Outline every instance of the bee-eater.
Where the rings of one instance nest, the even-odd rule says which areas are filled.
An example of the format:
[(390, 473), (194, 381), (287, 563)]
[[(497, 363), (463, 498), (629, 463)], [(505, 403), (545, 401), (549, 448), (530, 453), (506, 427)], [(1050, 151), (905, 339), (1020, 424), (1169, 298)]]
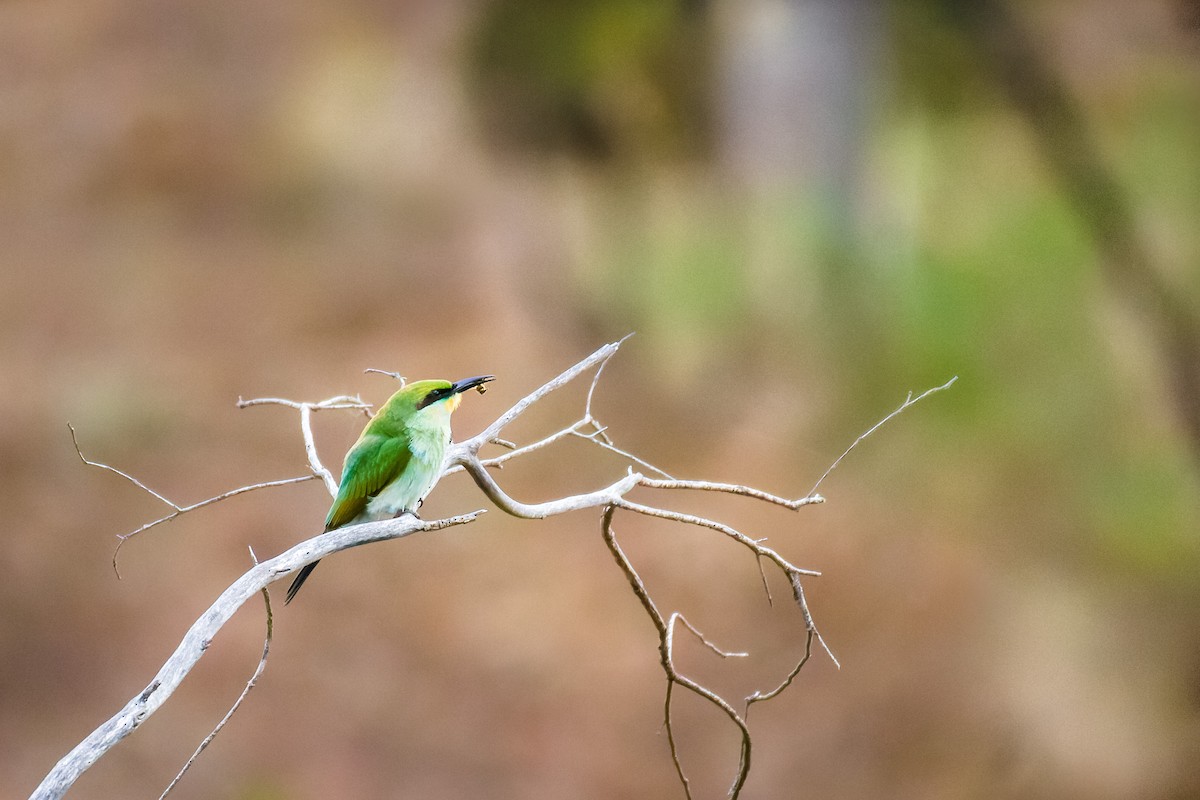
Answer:
[[(460, 405), (462, 392), (478, 387), (482, 394), (483, 384), (494, 379), (490, 374), (458, 381), (426, 380), (409, 383), (394, 394), (371, 419), (345, 457), (339, 489), (326, 518), (325, 530), (416, 512), (420, 504), (440, 478), (446, 448), (451, 436), (450, 414)], [(285, 603), (290, 603), (318, 562), (302, 567), (287, 592)]]

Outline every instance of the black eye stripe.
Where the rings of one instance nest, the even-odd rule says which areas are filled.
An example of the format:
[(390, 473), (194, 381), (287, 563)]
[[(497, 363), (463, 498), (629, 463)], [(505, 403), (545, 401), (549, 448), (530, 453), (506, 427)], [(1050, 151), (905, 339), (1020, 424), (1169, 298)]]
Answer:
[(441, 399), (451, 393), (452, 389), (436, 388), (426, 394), (424, 398), (420, 402), (418, 406), (418, 410), (422, 409)]

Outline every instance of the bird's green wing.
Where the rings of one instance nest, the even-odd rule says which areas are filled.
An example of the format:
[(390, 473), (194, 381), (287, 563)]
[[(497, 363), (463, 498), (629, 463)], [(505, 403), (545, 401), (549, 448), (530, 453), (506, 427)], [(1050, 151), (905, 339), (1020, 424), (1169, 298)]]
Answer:
[(408, 464), (411, 454), (406, 437), (384, 436), (365, 433), (346, 456), (339, 492), (326, 518), (326, 530), (333, 530), (349, 523), (363, 511), (370, 499), (400, 475)]

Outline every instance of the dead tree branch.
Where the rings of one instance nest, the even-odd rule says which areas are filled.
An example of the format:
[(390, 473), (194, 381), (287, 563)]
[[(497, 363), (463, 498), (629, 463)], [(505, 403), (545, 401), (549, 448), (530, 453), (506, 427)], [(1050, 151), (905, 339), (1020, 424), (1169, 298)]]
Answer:
[(31, 800), (49, 800), (62, 797), (80, 775), (119, 742), (135, 730), (167, 700), (207, 650), (216, 634), (241, 606), (271, 583), (315, 560), (346, 549), (374, 542), (394, 539), (423, 531), (431, 531), (473, 522), (483, 511), (432, 521), (422, 521), (410, 516), (340, 528), (303, 541), (281, 554), (251, 568), (226, 589), (189, 629), (176, 649), (146, 687), (129, 701), (120, 711), (95, 730), (58, 762), (31, 796)]
[[(663, 615), (618, 543), (612, 522), (618, 510), (687, 525), (703, 527), (730, 538), (749, 550), (760, 567), (771, 563), (787, 578), (806, 633), (804, 656), (775, 689), (745, 697), (745, 708), (777, 696), (788, 688), (810, 658), (814, 639), (837, 665), (836, 660), (816, 627), (804, 595), (801, 578), (821, 574), (795, 565), (771, 547), (720, 521), (631, 500), (626, 496), (635, 489), (707, 491), (730, 494), (795, 510), (824, 501), (816, 491), (827, 475), (867, 436), (918, 400), (948, 387), (953, 380), (906, 401), (855, 441), (804, 496), (789, 499), (750, 486), (704, 481), (680, 480), (616, 445), (593, 412), (593, 398), (603, 369), (622, 344), (624, 339), (604, 346), (517, 402), (477, 435), (448, 448), (443, 475), (464, 470), (497, 508), (519, 518), (539, 519), (591, 508), (602, 509), (601, 535), (658, 633), (661, 666), (667, 681), (663, 712), (671, 756), (686, 796), (691, 797), (690, 784), (677, 747), (671, 712), (675, 686), (685, 688), (723, 712), (741, 733), (740, 761), (728, 795), (736, 798), (750, 773), (752, 742), (745, 712), (739, 713), (727, 699), (678, 671), (673, 656), (674, 632), (681, 623), (713, 653), (723, 658), (746, 656), (717, 648), (678, 611)], [(267, 585), (321, 557), (352, 547), (473, 522), (483, 510), (427, 523), (412, 516), (344, 527), (308, 539), (272, 559), (257, 564), (226, 589), (192, 627), (149, 685), (61, 760), (32, 795), (37, 800), (60, 798), (84, 771), (159, 708), (191, 670), (225, 622), (253, 595), (262, 591), (267, 603), (267, 640), (259, 666), (240, 698), (168, 787), (168, 793), (223, 726), (261, 674), (270, 644), (272, 621)], [(631, 467), (625, 476), (595, 491), (533, 503), (522, 502), (509, 495), (489, 472), (512, 459), (550, 446), (573, 435), (619, 455), (658, 477), (648, 477)], [(179, 506), (121, 470), (85, 458), (76, 443), (76, 450), (84, 463), (118, 474), (174, 509), (169, 515), (121, 537), (122, 541), (179, 515), (255, 489), (321, 478), (330, 494), (336, 494), (337, 482), (320, 461), (312, 434), (311, 415), (318, 410), (341, 409), (370, 410), (358, 397), (340, 396), (314, 404), (272, 397), (238, 401), (238, 406), (280, 405), (297, 409), (311, 475), (239, 488), (190, 506)], [(581, 419), (535, 442), (521, 446), (500, 437), (505, 428), (542, 399), (594, 369)], [(479, 451), (492, 444), (508, 449), (505, 454), (484, 458)]]

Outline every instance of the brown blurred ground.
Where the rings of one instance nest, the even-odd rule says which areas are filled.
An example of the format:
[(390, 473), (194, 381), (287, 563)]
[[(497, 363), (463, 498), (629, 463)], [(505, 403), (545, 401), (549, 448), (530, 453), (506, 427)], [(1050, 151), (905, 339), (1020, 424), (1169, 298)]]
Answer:
[[(718, 514), (825, 576), (809, 582), (810, 603), (844, 669), (815, 658), (788, 695), (753, 710), (756, 762), (745, 797), (1193, 797), (1200, 793), (1200, 648), (1197, 447), (1186, 435), (1170, 364), (1158, 347), (1154, 314), (1107, 277), (1106, 252), (1040, 149), (1028, 111), (1012, 105), (957, 3), (587, 2), (567, 11), (550, 2), (39, 2), (0, 8), (0, 488), (0, 797), (24, 797), (67, 750), (144, 686), (193, 620), (248, 564), (317, 531), (329, 501), (316, 482), (237, 499), (158, 529), (123, 548), (121, 581), (109, 566), (115, 538), (163, 511), (130, 485), (78, 463), (65, 424), (74, 423), (86, 454), (127, 470), (181, 503), (306, 469), (295, 416), (279, 408), (235, 409), (239, 395), (316, 400), (348, 391), (379, 403), (392, 387), (367, 366), (423, 377), (501, 376), (490, 393), (465, 401), (455, 429), (470, 434), (542, 380), (609, 340), (638, 331), (606, 374), (597, 409), (619, 443), (680, 476), (739, 481), (800, 495), (855, 436), (916, 390), (962, 375), (954, 390), (910, 411), (849, 458), (823, 487), (831, 503), (793, 515), (710, 498), (673, 498), (677, 507)], [(521, 524), (493, 512), (472, 526), (332, 557), (298, 603), (278, 611), (271, 660), (255, 693), (173, 796), (181, 798), (651, 798), (680, 796), (661, 727), (661, 681), (652, 629), (601, 544), (594, 515)], [(1131, 212), (1150, 265), (1193, 311), (1200, 296), (1200, 43), (1193, 4), (1082, 2), (1018, 5), (1018, 18), (1089, 129)], [(789, 607), (768, 608), (744, 552), (699, 531), (621, 520), (625, 544), (664, 608), (682, 610), (719, 644), (754, 656), (727, 664), (685, 644), (685, 667), (736, 697), (777, 682), (801, 652), (800, 621)], [(81, 779), (72, 798), (155, 796), (239, 693), (261, 649), (261, 611), (248, 606), (166, 707)], [(626, 467), (576, 444), (503, 471), (516, 496), (534, 501), (602, 484)], [(722, 797), (735, 763), (736, 736), (710, 709), (680, 704), (682, 748), (698, 797)], [(336, 465), (362, 423), (350, 414), (318, 416), (325, 463)], [(437, 488), (425, 517), (471, 510), (485, 503), (460, 475)], [(576, 417), (581, 391), (512, 431), (526, 441)]]

